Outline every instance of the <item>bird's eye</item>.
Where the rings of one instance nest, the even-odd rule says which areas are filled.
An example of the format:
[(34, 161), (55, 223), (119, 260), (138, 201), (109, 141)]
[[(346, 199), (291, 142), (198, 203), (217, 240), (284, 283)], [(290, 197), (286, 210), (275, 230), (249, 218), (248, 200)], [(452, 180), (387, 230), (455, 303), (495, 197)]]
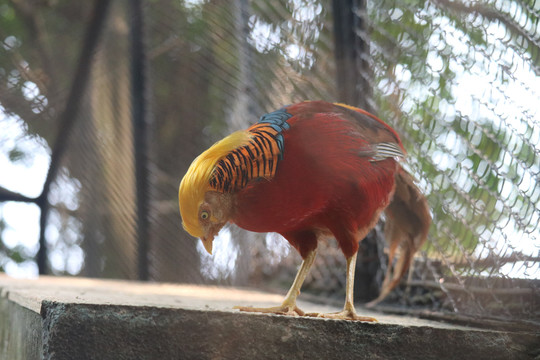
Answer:
[(205, 220), (209, 218), (209, 213), (206, 211), (202, 211), (200, 216), (202, 220)]

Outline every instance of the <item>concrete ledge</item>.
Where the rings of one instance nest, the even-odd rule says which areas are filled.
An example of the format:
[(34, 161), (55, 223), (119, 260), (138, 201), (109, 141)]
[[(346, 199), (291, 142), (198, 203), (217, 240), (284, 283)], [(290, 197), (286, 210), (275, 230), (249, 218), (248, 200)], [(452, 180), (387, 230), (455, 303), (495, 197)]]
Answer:
[[(93, 280), (89, 279), (43, 277), (38, 280), (16, 280), (0, 275), (0, 359), (248, 359), (477, 359), (528, 359), (540, 356), (540, 334), (499, 332), (474, 329), (411, 318), (378, 314), (357, 309), (359, 313), (377, 317), (381, 323), (374, 324), (331, 320), (242, 313), (231, 309), (237, 304), (259, 306), (274, 305), (282, 300), (282, 296), (247, 290), (186, 285), (146, 284), (130, 282)], [(304, 302), (298, 305), (309, 311), (332, 311), (339, 310)]]

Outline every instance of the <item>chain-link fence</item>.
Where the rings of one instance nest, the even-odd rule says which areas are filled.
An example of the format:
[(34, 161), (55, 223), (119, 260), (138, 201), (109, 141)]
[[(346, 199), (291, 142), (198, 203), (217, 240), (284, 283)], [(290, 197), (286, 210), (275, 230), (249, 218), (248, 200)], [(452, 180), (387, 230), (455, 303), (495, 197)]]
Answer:
[[(462, 2), (436, 1), (417, 4), (407, 4), (397, 1), (383, 1), (356, 14), (370, 20), (370, 31), (359, 35), (370, 39), (370, 58), (377, 113), (392, 122), (402, 136), (410, 155), (409, 165), (428, 197), (434, 215), (429, 244), (424, 249), (424, 258), (402, 300), (411, 305), (422, 304), (466, 314), (501, 316), (508, 318), (538, 318), (540, 308), (538, 301), (540, 240), (538, 227), (539, 217), (540, 131), (539, 127), (540, 113), (536, 104), (540, 104), (540, 53), (539, 2)], [(426, 296), (425, 288), (433, 289)]]
[[(2, 0), (0, 6), (2, 52), (0, 56), (0, 187), (0, 268), (12, 274), (50, 273), (163, 281), (198, 282), (288, 288), (301, 258), (276, 234), (251, 234), (235, 227), (225, 228), (215, 242), (213, 258), (205, 254), (201, 244), (182, 231), (177, 202), (177, 185), (193, 159), (216, 140), (257, 120), (261, 114), (306, 98), (348, 102), (370, 110), (397, 129), (409, 154), (407, 166), (428, 198), (433, 217), (429, 238), (402, 285), (380, 306), (431, 316), (435, 314), (456, 318), (540, 321), (539, 162), (540, 46), (540, 2), (532, 0), (494, 1), (304, 1), (300, 0), (170, 1), (129, 1), (59, 2)], [(320, 245), (319, 256), (305, 286), (305, 291), (342, 301), (346, 262), (333, 240)], [(358, 297), (363, 300), (375, 298), (386, 267), (381, 225), (361, 245), (357, 273)]]

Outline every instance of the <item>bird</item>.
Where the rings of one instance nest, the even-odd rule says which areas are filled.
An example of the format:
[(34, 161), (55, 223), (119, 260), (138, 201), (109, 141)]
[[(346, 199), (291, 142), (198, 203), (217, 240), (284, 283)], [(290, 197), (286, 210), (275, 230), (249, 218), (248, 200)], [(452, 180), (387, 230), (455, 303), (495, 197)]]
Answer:
[[(200, 238), (207, 252), (212, 255), (214, 238), (225, 225), (232, 223), (248, 231), (263, 233), (274, 232), (284, 237), (300, 254), (302, 262), (295, 278), (282, 304), (267, 308), (244, 306), (234, 307), (242, 311), (375, 322), (373, 317), (358, 315), (355, 310), (353, 289), (355, 268), (359, 243), (378, 222), (382, 212), (386, 209), (386, 237), (389, 244), (389, 264), (380, 294), (370, 305), (380, 302), (397, 284), (409, 266), (414, 255), (426, 240), (431, 219), (426, 199), (402, 165), (407, 154), (397, 132), (382, 120), (367, 111), (345, 104), (318, 100), (295, 103), (264, 115), (256, 123), (244, 130), (237, 131), (217, 142), (194, 160), (181, 180), (178, 196), (183, 228), (192, 236)], [(334, 238), (346, 259), (346, 280), (345, 303), (342, 311), (335, 313), (306, 313), (296, 305), (302, 285), (316, 257), (318, 241), (326, 238)], [(392, 270), (391, 263), (400, 247), (402, 255)]]

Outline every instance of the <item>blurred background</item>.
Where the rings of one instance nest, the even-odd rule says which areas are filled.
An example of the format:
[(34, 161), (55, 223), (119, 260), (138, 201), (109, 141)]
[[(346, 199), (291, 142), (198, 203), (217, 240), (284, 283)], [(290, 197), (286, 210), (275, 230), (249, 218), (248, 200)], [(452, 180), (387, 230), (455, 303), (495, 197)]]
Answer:
[[(247, 127), (263, 114), (295, 101), (320, 99), (344, 102), (370, 110), (395, 128), (409, 153), (407, 167), (428, 199), (434, 220), (428, 239), (405, 280), (380, 307), (390, 311), (481, 324), (503, 324), (516, 327), (540, 325), (540, 0), (475, 1), (459, 0), (277, 0), (102, 0), (84, 1), (52, 0), (0, 0), (0, 270), (12, 276), (28, 278), (44, 274), (248, 286), (284, 292), (290, 286), (301, 259), (288, 243), (275, 234), (252, 234), (232, 226), (223, 230), (214, 245), (214, 256), (207, 255), (200, 242), (183, 231), (177, 203), (177, 187), (192, 160), (212, 143), (235, 130)], [(345, 259), (333, 240), (322, 244), (317, 261), (305, 285), (303, 296), (315, 296), (342, 305), (345, 279)], [(361, 302), (376, 298), (386, 267), (382, 222), (362, 243), (357, 271), (356, 295)]]

